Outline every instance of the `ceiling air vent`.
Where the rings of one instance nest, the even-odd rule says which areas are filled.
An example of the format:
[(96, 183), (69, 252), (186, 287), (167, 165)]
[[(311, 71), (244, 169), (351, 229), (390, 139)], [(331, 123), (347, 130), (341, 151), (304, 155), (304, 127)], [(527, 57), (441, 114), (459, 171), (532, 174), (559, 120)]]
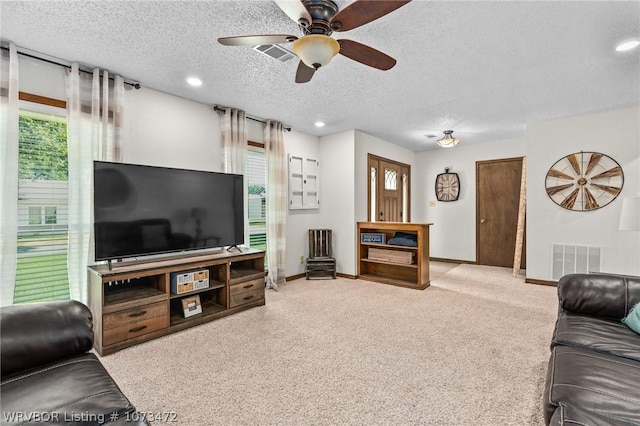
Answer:
[(259, 45), (252, 48), (272, 58), (282, 62), (285, 62), (295, 57), (293, 53), (285, 49), (278, 45), (267, 44), (265, 45)]

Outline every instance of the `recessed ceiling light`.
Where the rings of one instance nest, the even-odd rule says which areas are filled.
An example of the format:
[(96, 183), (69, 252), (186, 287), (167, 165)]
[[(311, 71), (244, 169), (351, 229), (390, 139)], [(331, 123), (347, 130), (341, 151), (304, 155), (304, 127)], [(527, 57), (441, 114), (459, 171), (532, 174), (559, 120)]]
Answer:
[(201, 86), (203, 81), (196, 77), (190, 77), (186, 79), (187, 83), (193, 86)]
[(325, 125), (325, 123), (321, 121), (317, 121), (316, 123), (315, 121), (315, 126), (318, 127), (324, 127)]
[(615, 50), (620, 52), (630, 50), (640, 45), (640, 40), (636, 39), (632, 39), (634, 40), (628, 40), (617, 45), (615, 49)]

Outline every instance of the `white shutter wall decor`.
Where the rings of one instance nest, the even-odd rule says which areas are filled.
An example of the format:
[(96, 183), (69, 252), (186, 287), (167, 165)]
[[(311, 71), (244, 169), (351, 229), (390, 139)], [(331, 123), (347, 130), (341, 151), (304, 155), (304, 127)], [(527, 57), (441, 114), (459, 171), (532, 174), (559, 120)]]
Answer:
[(319, 163), (316, 159), (288, 154), (288, 163), (289, 209), (312, 209), (319, 208)]

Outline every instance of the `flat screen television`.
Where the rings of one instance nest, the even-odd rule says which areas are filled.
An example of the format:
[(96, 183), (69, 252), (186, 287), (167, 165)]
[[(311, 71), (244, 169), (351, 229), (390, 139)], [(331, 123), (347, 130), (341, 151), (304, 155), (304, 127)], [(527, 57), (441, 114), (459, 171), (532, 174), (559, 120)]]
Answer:
[(130, 164), (94, 161), (94, 210), (95, 260), (110, 260), (165, 253), (239, 245), (244, 242), (244, 200), (242, 175)]

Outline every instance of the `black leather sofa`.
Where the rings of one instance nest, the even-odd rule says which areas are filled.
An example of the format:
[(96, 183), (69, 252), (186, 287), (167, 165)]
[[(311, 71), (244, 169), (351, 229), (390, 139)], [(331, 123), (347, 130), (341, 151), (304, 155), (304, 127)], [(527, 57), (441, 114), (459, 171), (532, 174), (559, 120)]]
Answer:
[(640, 335), (621, 322), (635, 304), (640, 302), (640, 277), (636, 277), (596, 274), (573, 274), (562, 277), (558, 284), (559, 311), (551, 345), (551, 355), (548, 367), (544, 397), (544, 417), (547, 425), (581, 425), (586, 426), (621, 425), (640, 425)]
[(84, 304), (76, 301), (60, 301), (26, 305), (17, 305), (5, 307), (0, 310), (0, 326), (1, 378), (0, 393), (2, 409), (1, 424), (59, 424), (92, 425), (110, 424), (115, 425), (148, 425), (122, 392), (95, 355), (90, 351), (93, 345), (92, 314)]

